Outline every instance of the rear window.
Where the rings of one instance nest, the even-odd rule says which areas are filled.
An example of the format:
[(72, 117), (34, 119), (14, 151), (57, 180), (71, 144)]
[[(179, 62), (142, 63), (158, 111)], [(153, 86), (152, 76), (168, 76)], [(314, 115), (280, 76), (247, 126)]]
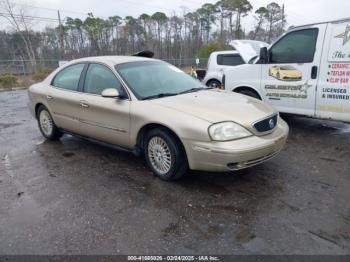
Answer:
[(68, 67), (62, 70), (58, 73), (56, 75), (53, 81), (52, 80), (52, 85), (56, 87), (73, 91), (77, 91), (78, 89), (80, 77), (85, 65), (86, 64), (77, 64)]
[(244, 64), (244, 62), (242, 58), (238, 55), (218, 55), (217, 58), (217, 63), (218, 65), (231, 66), (235, 66), (239, 65)]

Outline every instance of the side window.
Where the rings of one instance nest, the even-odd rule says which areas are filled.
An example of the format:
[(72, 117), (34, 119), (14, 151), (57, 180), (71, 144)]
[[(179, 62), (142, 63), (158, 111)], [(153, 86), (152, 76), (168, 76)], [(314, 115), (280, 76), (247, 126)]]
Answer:
[(239, 55), (218, 55), (217, 58), (217, 63), (218, 65), (231, 66), (235, 66), (240, 65), (245, 63)]
[(84, 87), (84, 92), (87, 93), (101, 95), (101, 94), (105, 89), (112, 88), (117, 89), (121, 95), (125, 95), (125, 93), (120, 82), (113, 73), (110, 69), (103, 65), (97, 64), (90, 64), (88, 69), (87, 72)]
[(270, 53), (270, 63), (309, 63), (313, 62), (315, 53), (318, 33), (318, 29), (307, 29), (289, 33), (279, 41), (271, 48)]
[(62, 70), (58, 73), (56, 75), (52, 82), (52, 85), (56, 87), (74, 91), (77, 91), (78, 89), (80, 77), (85, 65), (86, 64), (77, 64), (68, 67)]

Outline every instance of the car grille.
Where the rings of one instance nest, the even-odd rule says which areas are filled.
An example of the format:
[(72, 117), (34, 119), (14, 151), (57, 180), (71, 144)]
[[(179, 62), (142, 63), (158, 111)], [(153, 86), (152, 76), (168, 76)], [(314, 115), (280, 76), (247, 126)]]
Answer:
[(273, 116), (258, 122), (254, 124), (254, 128), (259, 132), (263, 133), (264, 132), (268, 132), (273, 130), (277, 125), (278, 118), (278, 114), (277, 114)]

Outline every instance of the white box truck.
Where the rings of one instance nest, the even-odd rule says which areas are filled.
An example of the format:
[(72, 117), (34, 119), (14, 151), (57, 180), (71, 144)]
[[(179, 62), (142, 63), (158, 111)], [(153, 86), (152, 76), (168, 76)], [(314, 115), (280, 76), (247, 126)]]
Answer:
[(338, 120), (350, 123), (350, 18), (340, 20), (295, 27), (284, 34), (268, 48), (262, 47), (258, 52), (257, 48), (238, 40), (231, 43), (239, 52), (246, 64), (225, 70), (224, 84), (226, 90), (234, 91), (255, 97), (270, 103), (281, 112), (303, 115), (316, 118)]

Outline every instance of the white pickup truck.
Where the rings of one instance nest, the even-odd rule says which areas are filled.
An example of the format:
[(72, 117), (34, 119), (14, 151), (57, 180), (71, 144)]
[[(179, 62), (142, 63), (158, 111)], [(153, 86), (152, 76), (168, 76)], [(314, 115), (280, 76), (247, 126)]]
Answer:
[[(244, 64), (245, 62), (240, 55), (238, 51), (232, 50), (226, 51), (218, 51), (211, 53), (208, 62), (207, 71), (204, 78), (202, 82), (206, 85), (213, 88), (219, 88), (222, 83), (223, 74), (224, 70), (229, 69), (236, 66)], [(248, 43), (253, 46), (257, 46), (259, 50), (262, 46), (268, 46), (268, 44), (259, 41), (249, 40), (242, 40), (246, 43)]]
[(241, 41), (233, 41), (232, 44), (239, 52), (246, 64), (225, 70), (224, 82), (225, 89), (245, 94), (269, 102), (281, 112), (303, 115), (316, 118), (338, 120), (350, 123), (350, 18), (296, 27), (287, 32), (268, 48), (263, 47), (259, 50), (248, 44)]

